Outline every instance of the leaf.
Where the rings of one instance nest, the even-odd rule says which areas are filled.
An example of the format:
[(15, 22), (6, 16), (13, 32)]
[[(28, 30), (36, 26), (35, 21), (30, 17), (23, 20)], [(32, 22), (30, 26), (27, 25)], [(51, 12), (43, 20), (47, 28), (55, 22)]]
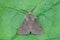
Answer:
[[(60, 38), (60, 30), (59, 32), (60, 28), (60, 0), (0, 0), (0, 40), (60, 40), (59, 36)], [(18, 29), (21, 25), (21, 24), (23, 21), (26, 14), (23, 13), (25, 12), (20, 9), (22, 9), (28, 11), (30, 11), (37, 3), (38, 5), (34, 11), (33, 13), (36, 17), (37, 15), (37, 18), (40, 24), (41, 24), (44, 31), (44, 33), (39, 35), (35, 35), (29, 34), (30, 35), (25, 35), (21, 36), (23, 35), (18, 35), (17, 33)], [(42, 14), (42, 15), (41, 16), (41, 14)]]

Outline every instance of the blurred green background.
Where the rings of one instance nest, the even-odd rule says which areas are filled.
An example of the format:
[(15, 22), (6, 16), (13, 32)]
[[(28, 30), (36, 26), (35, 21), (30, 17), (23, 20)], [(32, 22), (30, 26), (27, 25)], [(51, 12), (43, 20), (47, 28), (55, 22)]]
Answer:
[[(0, 0), (0, 40), (60, 40), (60, 0)], [(17, 33), (18, 29), (21, 25), (21, 24), (23, 21), (26, 14), (23, 14), (25, 13), (21, 10), (20, 9), (26, 10), (29, 11), (33, 8), (37, 3), (38, 5), (34, 11), (33, 12), (34, 15), (37, 16), (37, 19), (41, 25), (44, 31), (44, 33), (39, 35), (31, 35), (33, 34), (25, 35), (18, 35)], [(43, 14), (45, 15), (40, 15)]]

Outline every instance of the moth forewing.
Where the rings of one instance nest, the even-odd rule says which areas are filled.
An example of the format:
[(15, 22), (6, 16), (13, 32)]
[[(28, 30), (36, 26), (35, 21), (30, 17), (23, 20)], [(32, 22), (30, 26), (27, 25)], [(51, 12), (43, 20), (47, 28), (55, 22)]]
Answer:
[(41, 34), (43, 32), (40, 24), (39, 24), (37, 19), (35, 18), (37, 17), (32, 14), (27, 15), (31, 18), (28, 19), (30, 19), (31, 27), (30, 26), (31, 30), (31, 33), (36, 34)]
[(30, 33), (30, 29), (29, 31), (30, 28), (29, 28), (30, 24), (29, 20), (27, 16), (26, 15), (24, 20), (25, 21), (23, 21), (21, 26), (18, 31), (18, 34), (29, 34)]
[(35, 18), (31, 25), (32, 25), (32, 28), (31, 33), (34, 34), (41, 34), (43, 31), (40, 24), (39, 24), (37, 19)]

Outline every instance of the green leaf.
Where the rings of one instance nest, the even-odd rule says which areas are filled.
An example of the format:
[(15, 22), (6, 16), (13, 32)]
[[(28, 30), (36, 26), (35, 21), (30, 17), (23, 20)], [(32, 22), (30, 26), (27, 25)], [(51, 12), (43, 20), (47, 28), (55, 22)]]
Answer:
[[(0, 40), (60, 40), (60, 0), (0, 0)], [(33, 12), (34, 15), (37, 16), (37, 19), (38, 19), (39, 23), (41, 24), (42, 27), (44, 32), (43, 34), (40, 34), (40, 35), (32, 35), (32, 34), (29, 34), (29, 35), (18, 35), (17, 31), (18, 31), (18, 29), (21, 26), (21, 23), (22, 23), (26, 14), (25, 13), (26, 13), (26, 11), (29, 11), (30, 12), (32, 8), (37, 4), (37, 6), (36, 9)], [(23, 11), (23, 10), (26, 10), (26, 11)], [(23, 9), (23, 10), (22, 9)]]

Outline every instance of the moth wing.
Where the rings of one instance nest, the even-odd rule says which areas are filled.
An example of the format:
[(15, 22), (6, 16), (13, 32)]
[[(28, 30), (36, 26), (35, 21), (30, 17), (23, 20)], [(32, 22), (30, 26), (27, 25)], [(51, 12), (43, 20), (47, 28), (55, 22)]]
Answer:
[(30, 32), (29, 29), (29, 22), (30, 21), (26, 20), (26, 17), (18, 31), (18, 34), (28, 34)]
[(35, 18), (34, 22), (32, 22), (32, 28), (31, 33), (36, 34), (41, 34), (43, 32), (41, 26), (41, 24), (40, 26), (38, 22)]

